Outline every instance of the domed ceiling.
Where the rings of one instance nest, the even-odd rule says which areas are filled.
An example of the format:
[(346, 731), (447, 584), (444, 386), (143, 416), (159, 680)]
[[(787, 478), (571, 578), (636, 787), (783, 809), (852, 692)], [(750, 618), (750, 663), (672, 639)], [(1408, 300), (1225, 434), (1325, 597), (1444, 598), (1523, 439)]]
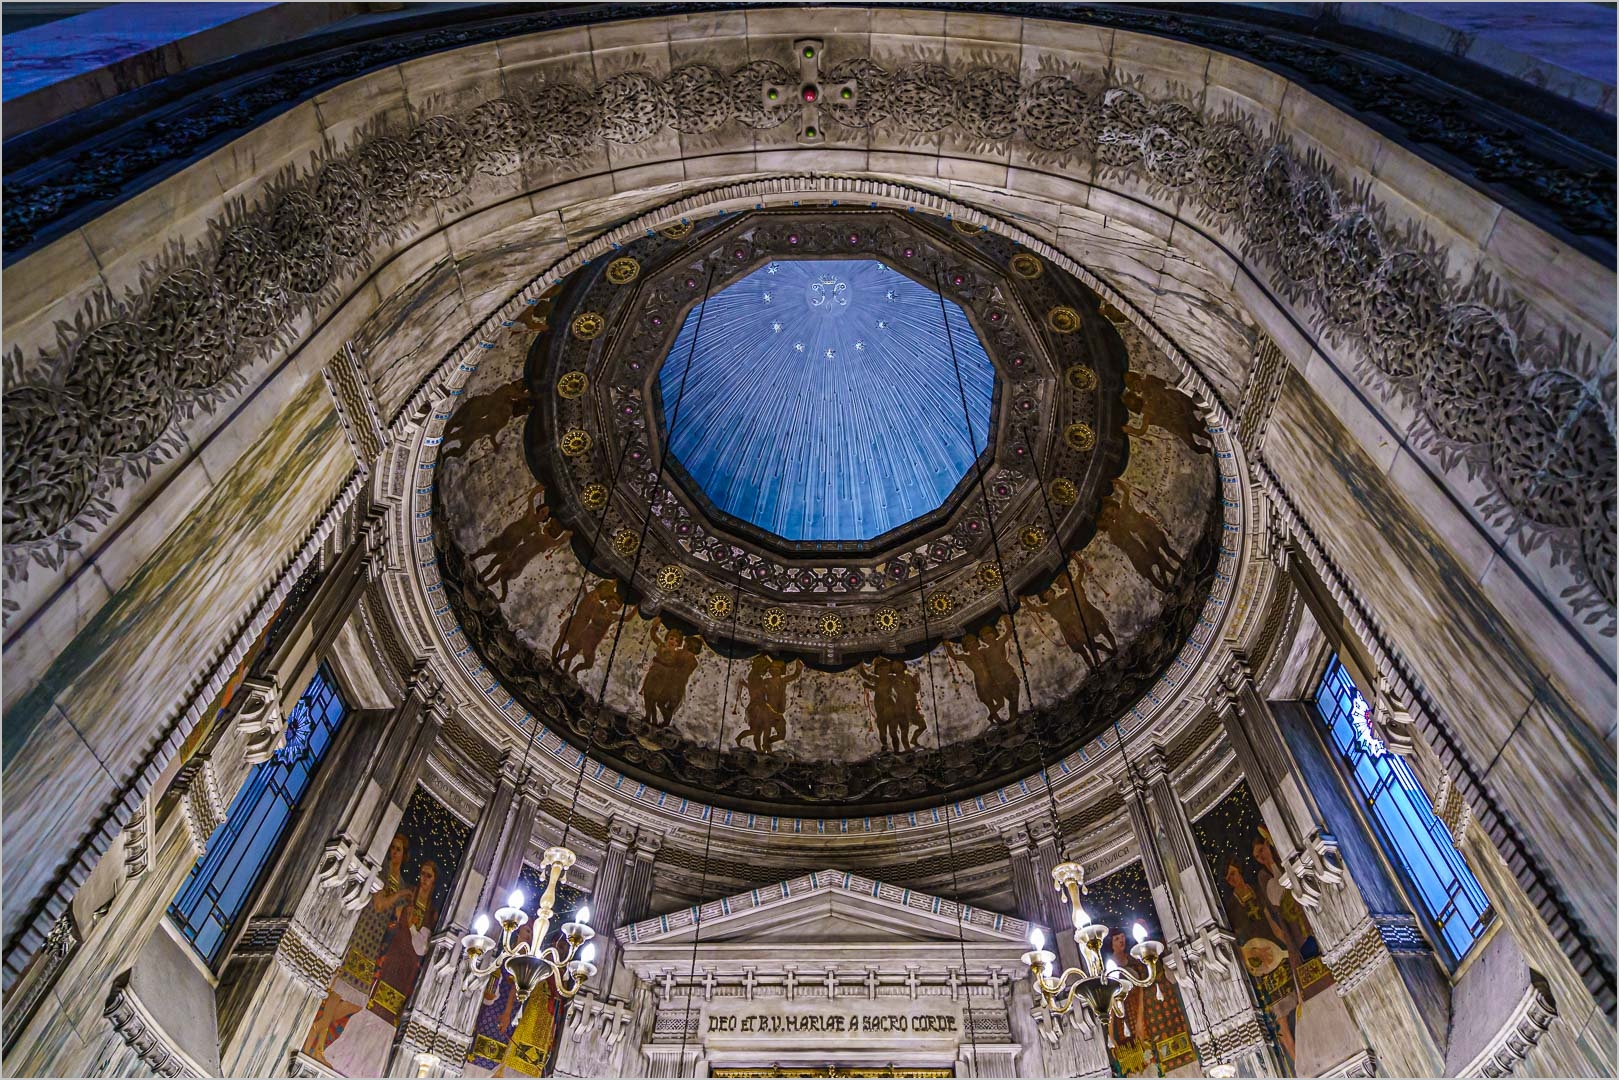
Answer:
[(1207, 436), (1165, 358), (1131, 327), (1111, 323), (1084, 285), (1007, 239), (935, 218), (881, 210), (758, 211), (672, 227), (588, 264), (534, 304), (519, 336), (487, 350), (445, 432), (436, 467), (433, 535), (448, 607), (490, 684), (591, 754), (661, 789), (740, 809), (833, 815), (914, 807), (1003, 785), (1070, 751), (1142, 697), (1197, 625), (1213, 579), (1219, 529), (1217, 481)]
[(939, 508), (986, 446), (994, 383), (994, 368), (963, 309), (876, 259), (775, 260), (732, 283), (688, 313), (659, 377), (659, 393), (672, 459), (709, 507), (789, 540), (844, 541), (869, 540)]

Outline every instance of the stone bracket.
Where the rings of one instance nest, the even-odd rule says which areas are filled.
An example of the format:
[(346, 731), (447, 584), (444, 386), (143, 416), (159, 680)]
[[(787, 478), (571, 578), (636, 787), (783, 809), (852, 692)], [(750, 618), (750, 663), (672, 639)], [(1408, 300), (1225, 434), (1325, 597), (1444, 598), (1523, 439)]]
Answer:
[(360, 850), (358, 842), (346, 834), (330, 839), (323, 852), (317, 873), (318, 887), (322, 889), (340, 889), (342, 907), (352, 911), (361, 909), (373, 893), (380, 891), (382, 884), (379, 869), (371, 859)]

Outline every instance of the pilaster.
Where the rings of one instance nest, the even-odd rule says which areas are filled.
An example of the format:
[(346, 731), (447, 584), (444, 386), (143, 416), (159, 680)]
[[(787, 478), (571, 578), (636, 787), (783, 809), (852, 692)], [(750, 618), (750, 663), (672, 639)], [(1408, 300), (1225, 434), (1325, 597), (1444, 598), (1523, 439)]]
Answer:
[(387, 1068), (389, 1076), (416, 1076), (421, 1054), (435, 1055), (439, 1062), (430, 1075), (459, 1076), (474, 1038), (478, 1011), (482, 1003), (482, 984), (467, 990), (462, 985), (466, 971), (461, 943), (478, 911), (487, 911), (516, 880), (539, 808), (540, 792), (518, 789), (518, 780), (509, 772), (503, 772), (475, 827), (466, 868), (459, 874), (445, 923), (433, 938), (415, 991), (399, 1025), (400, 1035)]
[[(1339, 841), (1322, 818), (1319, 807), (1306, 790), (1271, 704), (1260, 693), (1242, 656), (1233, 656), (1221, 684), (1226, 696), (1216, 707), (1271, 837), (1282, 873), (1278, 880), (1306, 910), (1324, 962), (1333, 975), (1335, 987), (1379, 1063), (1394, 1075), (1439, 1075), (1444, 1061), (1422, 1004), (1412, 994), (1402, 969), (1432, 981), (1434, 964), (1430, 949), (1408, 910), (1371, 911), (1364, 898), (1367, 882), (1355, 883), (1339, 852)], [(1358, 821), (1346, 820), (1346, 827), (1359, 829)]]
[(1142, 856), (1143, 868), (1168, 948), (1164, 965), (1180, 982), (1180, 997), (1194, 1044), (1204, 1065), (1232, 1064), (1245, 1076), (1278, 1075), (1252, 989), (1236, 951), (1236, 941), (1197, 846), (1185, 806), (1173, 788), (1161, 746), (1148, 745), (1132, 772), (1120, 778), (1120, 792)]
[(380, 867), (447, 712), (436, 684), (420, 675), (408, 686), (404, 702), (394, 711), (368, 723), (368, 714), (357, 714), (345, 723), (342, 746), (322, 771), (322, 790), (309, 793), (307, 816), (286, 847), (255, 911), (236, 941), (222, 973), (217, 999), (222, 1064), (227, 1075), (271, 1075), (282, 1069), (299, 1046), (329, 988), (361, 910), (381, 886)]

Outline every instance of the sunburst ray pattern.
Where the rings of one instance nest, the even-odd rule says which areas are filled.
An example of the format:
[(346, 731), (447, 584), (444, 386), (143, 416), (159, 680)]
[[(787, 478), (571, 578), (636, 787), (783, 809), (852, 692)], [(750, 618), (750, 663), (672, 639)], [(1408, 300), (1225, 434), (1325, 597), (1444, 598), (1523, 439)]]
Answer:
[(660, 373), (660, 395), (674, 455), (718, 509), (792, 541), (866, 541), (939, 507), (986, 445), (995, 377), (991, 362), (963, 310), (951, 300), (944, 304), (966, 394), (970, 435), (937, 294), (876, 260), (795, 260), (773, 262), (709, 298), (688, 372), (686, 361), (699, 325), (696, 308), (686, 318)]

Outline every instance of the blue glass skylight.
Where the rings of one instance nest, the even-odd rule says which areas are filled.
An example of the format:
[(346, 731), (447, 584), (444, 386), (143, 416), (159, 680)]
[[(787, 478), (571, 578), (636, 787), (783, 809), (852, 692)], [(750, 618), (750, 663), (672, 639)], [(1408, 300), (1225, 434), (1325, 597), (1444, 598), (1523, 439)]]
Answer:
[[(699, 323), (697, 307), (689, 313), (659, 373), (665, 430), (675, 457), (718, 509), (791, 541), (864, 541), (938, 508), (986, 446), (994, 386), (993, 366), (962, 309), (931, 290), (875, 260), (784, 260), (760, 268), (710, 297)], [(955, 352), (954, 362), (943, 319), (947, 315)]]

